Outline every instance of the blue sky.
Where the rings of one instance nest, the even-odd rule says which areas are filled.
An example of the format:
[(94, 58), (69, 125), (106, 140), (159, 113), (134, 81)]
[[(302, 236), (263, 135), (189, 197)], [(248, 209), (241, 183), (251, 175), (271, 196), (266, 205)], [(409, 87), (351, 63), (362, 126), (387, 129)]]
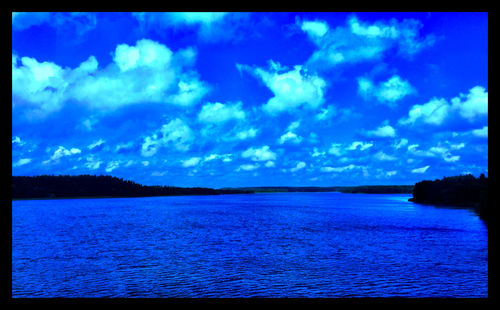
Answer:
[(107, 174), (146, 184), (213, 187), (240, 186), (312, 186), (405, 184), (467, 173), (488, 175), (488, 13), (407, 13), (263, 12), (87, 13), (12, 13), (12, 175), (64, 174)]

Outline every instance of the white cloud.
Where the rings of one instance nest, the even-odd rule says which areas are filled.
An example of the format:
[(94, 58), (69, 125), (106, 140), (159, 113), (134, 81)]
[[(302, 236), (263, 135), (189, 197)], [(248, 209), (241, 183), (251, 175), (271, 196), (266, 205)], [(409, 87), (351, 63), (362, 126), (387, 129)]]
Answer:
[(395, 170), (391, 171), (387, 171), (386, 173), (386, 177), (390, 177), (396, 175), (397, 173), (397, 171)]
[(269, 146), (265, 145), (260, 148), (255, 148), (251, 147), (246, 150), (242, 153), (242, 157), (245, 158), (249, 158), (253, 161), (271, 161), (276, 159), (276, 153), (272, 152), (269, 147)]
[(246, 130), (243, 130), (237, 133), (236, 136), (239, 140), (244, 140), (256, 137), (258, 130), (257, 130), (253, 128), (250, 128)]
[(399, 149), (407, 145), (408, 144), (408, 140), (406, 138), (402, 138), (400, 139), (398, 139), (400, 140), (396, 142), (392, 145), (395, 149)]
[(180, 119), (176, 118), (168, 123), (163, 125), (160, 129), (154, 132), (151, 136), (146, 136), (142, 145), (141, 154), (147, 157), (155, 155), (160, 147), (171, 146), (180, 151), (185, 151), (189, 150), (192, 141), (194, 137), (192, 131), (186, 123)]
[[(388, 21), (377, 21), (371, 24), (361, 21), (356, 16), (351, 16), (347, 21), (347, 25), (333, 28), (329, 28), (327, 24), (323, 28), (326, 32), (322, 31), (320, 32), (312, 30), (316, 26), (320, 26), (313, 24), (305, 24), (310, 26), (303, 29), (318, 48), (313, 54), (308, 61), (308, 65), (321, 70), (325, 70), (340, 64), (357, 63), (377, 59), (381, 59), (391, 49), (396, 48), (397, 54), (406, 57), (410, 57), (424, 48), (433, 44), (435, 40), (433, 35), (422, 38), (420, 34), (420, 29), (423, 25), (420, 21), (412, 19), (405, 19), (399, 22), (395, 19)], [(322, 33), (322, 36), (314, 34)]]
[(224, 162), (228, 162), (232, 161), (232, 157), (231, 159), (232, 154), (211, 154), (209, 155), (204, 157), (203, 161), (210, 161), (218, 159), (222, 160)]
[(208, 103), (203, 106), (198, 116), (198, 120), (202, 122), (209, 123), (221, 123), (226, 122), (232, 119), (240, 120), (245, 118), (245, 112), (241, 109), (242, 103), (240, 102), (233, 104), (224, 104), (217, 102), (213, 103)]
[(392, 161), (397, 160), (397, 157), (391, 156), (387, 154), (386, 154), (382, 151), (378, 151), (374, 156), (375, 159), (382, 161)]
[(377, 137), (394, 137), (396, 136), (396, 132), (394, 128), (384, 122), (382, 125), (373, 130), (366, 131), (366, 135), (368, 136)]
[(422, 122), (427, 124), (436, 125), (441, 125), (445, 120), (450, 112), (451, 107), (445, 99), (441, 99), (433, 98), (428, 102), (422, 105), (417, 104), (413, 106), (410, 110), (408, 114), (408, 118), (404, 118), (399, 121), (402, 125), (414, 124), (417, 122)]
[(321, 152), (317, 149), (319, 148), (314, 147), (313, 150), (314, 151), (309, 154), (313, 157), (316, 157), (323, 156), (327, 153), (323, 152)]
[(291, 172), (295, 172), (304, 168), (305, 166), (306, 168), (306, 163), (301, 161), (299, 162), (298, 162), (296, 166), (290, 169)]
[(176, 54), (163, 44), (147, 39), (138, 40), (135, 45), (118, 44), (113, 54), (113, 61), (105, 67), (100, 67), (95, 57), (91, 56), (74, 69), (62, 67), (52, 62), (39, 62), (33, 58), (21, 56), (19, 65), (16, 55), (12, 67), (12, 87), (13, 109), (24, 106), (30, 110), (28, 114), (31, 118), (37, 117), (41, 118), (53, 112), (61, 109), (65, 103), (73, 100), (92, 108), (102, 110), (116, 109), (125, 105), (147, 103), (169, 104), (184, 106), (191, 106), (198, 103), (201, 99), (210, 89), (206, 84), (198, 79), (197, 73), (191, 69), (194, 63), (195, 53), (192, 49), (190, 53), (185, 50), (179, 50)]
[(267, 71), (260, 68), (253, 68), (243, 65), (238, 65), (239, 70), (246, 70), (262, 80), (265, 85), (273, 92), (274, 96), (262, 107), (265, 112), (272, 115), (276, 115), (285, 112), (291, 112), (295, 109), (301, 107), (315, 109), (324, 103), (324, 93), (327, 85), (325, 81), (316, 74), (310, 74), (300, 66), (295, 66), (294, 69), (286, 72), (279, 72), (275, 67), (271, 66), (271, 71)]
[(17, 162), (12, 165), (15, 167), (17, 167), (25, 165), (31, 162), (33, 160), (30, 158), (22, 158), (17, 161)]
[(89, 156), (86, 158), (87, 162), (85, 165), (86, 167), (91, 170), (95, 170), (99, 168), (102, 162), (102, 161), (99, 160), (92, 156)]
[(365, 167), (352, 164), (349, 165), (341, 167), (328, 167), (330, 166), (325, 167), (321, 167), (320, 170), (323, 172), (334, 172), (341, 173), (339, 172), (349, 171), (355, 169), (362, 169)]
[(411, 170), (412, 173), (418, 173), (420, 174), (425, 173), (430, 166), (428, 165), (420, 168), (416, 168)]
[(81, 150), (76, 148), (73, 148), (69, 149), (69, 150), (62, 146), (59, 146), (54, 152), (50, 159), (42, 162), (44, 164), (46, 164), (57, 160), (65, 156), (70, 156), (72, 155), (81, 153)]
[(343, 153), (343, 151), (341, 147), (341, 144), (337, 143), (332, 143), (328, 151), (328, 153), (336, 156), (341, 156)]
[(182, 166), (185, 167), (191, 167), (196, 166), (200, 163), (201, 159), (201, 157), (192, 157), (192, 158), (182, 161)]
[(240, 165), (236, 171), (242, 171), (240, 170), (249, 171), (255, 170), (259, 168), (259, 165), (257, 164), (242, 164), (244, 165)]
[(301, 30), (307, 33), (313, 40), (317, 37), (321, 37), (325, 35), (328, 32), (329, 28), (328, 24), (325, 22), (316, 20), (314, 21), (304, 21), (300, 24)]
[(408, 81), (401, 79), (398, 75), (394, 75), (386, 81), (382, 82), (375, 86), (372, 81), (366, 78), (358, 78), (358, 93), (362, 95), (365, 99), (369, 99), (375, 97), (380, 102), (388, 104), (390, 106), (394, 107), (394, 103), (402, 99), (406, 96), (412, 94), (416, 92), (414, 88), (410, 85)]
[(110, 161), (107, 165), (105, 169), (105, 171), (109, 173), (110, 172), (114, 170), (119, 167), (120, 163), (119, 161)]
[(325, 108), (321, 109), (321, 112), (315, 115), (315, 119), (319, 121), (321, 121), (326, 120), (331, 118), (337, 114), (337, 110), (335, 106), (331, 105), (328, 105), (327, 108)]
[(354, 141), (356, 142), (352, 142), (350, 146), (347, 147), (346, 150), (352, 151), (357, 149), (359, 145), (360, 150), (363, 151), (373, 146), (373, 143), (358, 141)]
[(452, 108), (457, 109), (462, 117), (470, 121), (472, 121), (479, 116), (488, 114), (488, 94), (483, 87), (479, 86), (475, 86), (469, 90), (469, 94), (461, 94), (451, 100)]
[(407, 118), (400, 119), (399, 123), (403, 125), (412, 125), (422, 123), (433, 125), (441, 125), (450, 118), (462, 118), (467, 120), (472, 123), (473, 122), (480, 117), (485, 117), (488, 113), (488, 94), (482, 86), (475, 86), (469, 90), (468, 94), (461, 94), (457, 97), (452, 98), (450, 103), (444, 98), (439, 99), (435, 97), (428, 102), (422, 105), (414, 105), (410, 110)]
[(88, 144), (88, 149), (93, 149), (105, 143), (105, 140), (101, 139), (98, 140), (93, 143), (89, 145)]
[(19, 144), (17, 145), (22, 146), (26, 143), (19, 138), (21, 137), (16, 136), (14, 138), (13, 136), (12, 143), (13, 144)]
[(484, 127), (480, 129), (476, 129), (472, 130), (472, 134), (475, 136), (482, 138), (488, 138), (488, 126), (484, 126)]
[(290, 143), (297, 144), (301, 142), (302, 141), (302, 137), (299, 136), (292, 132), (288, 131), (280, 137), (278, 141), (280, 143), (278, 144)]
[(265, 167), (272, 168), (270, 167), (275, 167), (275, 163), (272, 161), (268, 161), (265, 163)]

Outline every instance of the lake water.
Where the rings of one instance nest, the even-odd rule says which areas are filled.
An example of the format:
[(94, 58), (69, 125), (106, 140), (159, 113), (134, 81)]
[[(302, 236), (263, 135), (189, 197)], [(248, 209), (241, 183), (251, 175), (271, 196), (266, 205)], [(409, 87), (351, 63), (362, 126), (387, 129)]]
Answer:
[(12, 201), (12, 297), (341, 297), (488, 297), (488, 228), (472, 211), (420, 205), (409, 202), (407, 194), (271, 193), (240, 195), (51, 200)]

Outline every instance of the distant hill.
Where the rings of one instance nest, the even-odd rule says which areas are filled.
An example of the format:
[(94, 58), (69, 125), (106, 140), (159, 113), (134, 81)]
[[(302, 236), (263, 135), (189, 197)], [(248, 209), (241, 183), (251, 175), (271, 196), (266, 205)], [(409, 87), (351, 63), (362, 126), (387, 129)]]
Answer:
[(81, 175), (76, 176), (62, 175), (57, 176), (51, 175), (31, 176), (12, 176), (12, 199), (54, 198), (97, 197), (136, 197), (159, 196), (196, 195), (242, 194), (253, 193), (252, 191), (238, 190), (219, 190), (208, 188), (188, 188), (164, 186), (145, 186), (134, 182), (111, 176)]
[(478, 179), (471, 174), (458, 176), (448, 177), (432, 181), (428, 180), (416, 183), (413, 190), (413, 197), (408, 200), (418, 203), (424, 203), (455, 206), (470, 208), (474, 209), (483, 220), (487, 221), (488, 217), (488, 179), (482, 173)]

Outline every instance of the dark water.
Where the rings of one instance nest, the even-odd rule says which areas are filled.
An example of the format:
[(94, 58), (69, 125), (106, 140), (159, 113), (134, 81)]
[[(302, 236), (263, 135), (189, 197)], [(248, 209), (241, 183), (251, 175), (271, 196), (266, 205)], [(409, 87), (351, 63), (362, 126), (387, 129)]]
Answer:
[(12, 297), (401, 297), (488, 297), (488, 231), (483, 222), (471, 211), (424, 206), (407, 202), (409, 195), (375, 195), (328, 193), (278, 193), (274, 194), (97, 199), (12, 201)]

